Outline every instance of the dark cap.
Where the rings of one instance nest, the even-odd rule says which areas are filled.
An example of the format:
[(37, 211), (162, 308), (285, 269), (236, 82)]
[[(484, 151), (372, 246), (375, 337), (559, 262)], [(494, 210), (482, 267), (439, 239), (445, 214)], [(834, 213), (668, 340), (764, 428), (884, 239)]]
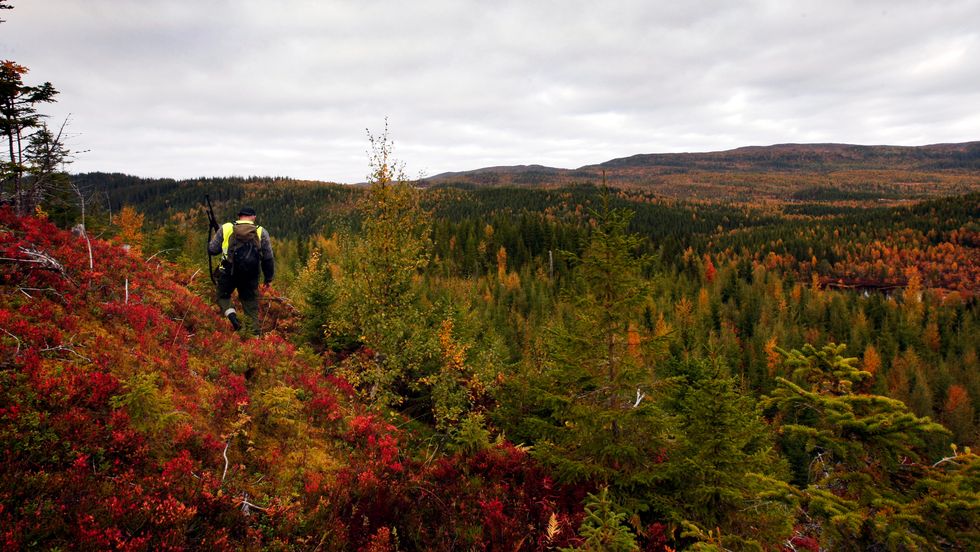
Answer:
[(237, 215), (238, 216), (256, 216), (256, 211), (251, 207), (244, 207), (242, 208), (241, 208)]

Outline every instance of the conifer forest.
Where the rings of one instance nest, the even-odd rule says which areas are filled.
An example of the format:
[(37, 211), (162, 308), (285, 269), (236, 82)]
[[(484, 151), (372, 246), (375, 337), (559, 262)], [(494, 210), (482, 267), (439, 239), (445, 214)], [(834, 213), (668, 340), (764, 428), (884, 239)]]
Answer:
[[(409, 178), (387, 131), (366, 137), (368, 181), (358, 185), (262, 177), (161, 179), (68, 170), (75, 153), (41, 113), (59, 94), (50, 83), (36, 84), (26, 67), (5, 60), (0, 68), (4, 143), (0, 215), (0, 546), (3, 550), (626, 551), (980, 550), (980, 258), (980, 142), (901, 148), (824, 145), (747, 148), (714, 154), (639, 155), (573, 170), (529, 166)], [(215, 304), (206, 251), (208, 236), (207, 195), (219, 222), (232, 221), (243, 205), (253, 206), (275, 247), (276, 279), (260, 296), (260, 337), (235, 332)]]

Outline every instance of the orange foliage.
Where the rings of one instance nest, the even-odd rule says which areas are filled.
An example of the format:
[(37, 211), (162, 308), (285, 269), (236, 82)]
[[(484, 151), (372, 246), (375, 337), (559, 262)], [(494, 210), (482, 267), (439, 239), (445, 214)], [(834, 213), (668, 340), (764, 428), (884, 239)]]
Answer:
[(708, 283), (712, 283), (714, 281), (716, 274), (716, 269), (709, 256), (705, 255), (705, 279)]
[(969, 394), (963, 386), (956, 384), (949, 387), (947, 394), (947, 398), (944, 407), (944, 412), (948, 414), (954, 412), (963, 405), (969, 403), (970, 399)]
[(938, 325), (935, 321), (930, 321), (926, 326), (923, 333), (923, 341), (928, 348), (934, 352), (939, 352), (941, 347), (941, 337), (939, 332)]
[(640, 353), (639, 349), (641, 342), (641, 337), (634, 323), (630, 323), (627, 332), (627, 341), (628, 353), (634, 358), (640, 358)]
[(862, 362), (862, 370), (875, 374), (877, 373), (881, 366), (881, 359), (879, 354), (873, 345), (868, 345), (865, 350)]
[(764, 351), (766, 355), (766, 361), (768, 372), (771, 377), (775, 375), (782, 362), (782, 355), (777, 350), (777, 341), (775, 336), (773, 336), (764, 344)]
[(502, 283), (504, 281), (507, 273), (507, 253), (505, 247), (501, 246), (498, 250), (496, 255), (498, 280)]
[(4, 73), (13, 74), (17, 75), (22, 76), (29, 72), (28, 68), (22, 65), (20, 65), (10, 60), (3, 60), (0, 64)]

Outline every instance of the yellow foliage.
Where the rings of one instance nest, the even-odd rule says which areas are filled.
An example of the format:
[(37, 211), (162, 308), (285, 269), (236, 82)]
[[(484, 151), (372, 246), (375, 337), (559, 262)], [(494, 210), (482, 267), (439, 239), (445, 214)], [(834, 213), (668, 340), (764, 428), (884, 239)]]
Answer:
[(546, 530), (546, 542), (550, 543), (560, 533), (561, 529), (556, 516), (555, 513), (552, 513), (549, 519), (548, 524)]
[(686, 297), (682, 297), (675, 306), (675, 318), (681, 326), (688, 326), (691, 322), (691, 317), (693, 308), (690, 302)]
[(699, 292), (698, 299), (698, 311), (700, 314), (704, 314), (708, 312), (710, 304), (710, 299), (708, 290), (704, 287), (702, 287)]
[(295, 430), (300, 422), (303, 406), (297, 396), (296, 389), (283, 384), (258, 392), (255, 404), (262, 422), (271, 427), (286, 430)]
[(124, 244), (128, 244), (133, 252), (139, 256), (142, 252), (142, 247), (144, 239), (143, 231), (144, 215), (138, 212), (132, 207), (127, 205), (123, 207), (116, 223), (120, 227), (118, 237)]
[(796, 283), (791, 290), (790, 296), (792, 301), (794, 305), (798, 305), (800, 303), (802, 296), (802, 287), (800, 283)]
[(469, 346), (457, 343), (452, 336), (453, 328), (453, 321), (450, 319), (446, 319), (442, 323), (438, 336), (440, 347), (445, 365), (452, 371), (462, 371), (465, 363), (466, 352)]
[(515, 272), (510, 272), (503, 280), (503, 285), (507, 290), (512, 291), (519, 289), (521, 285), (521, 281), (519, 275)]
[(507, 271), (507, 253), (505, 247), (501, 246), (498, 251), (496, 256), (497, 264), (497, 268), (498, 280), (503, 283), (506, 277)]
[(660, 313), (656, 322), (654, 331), (655, 335), (655, 338), (661, 338), (666, 336), (670, 334), (673, 330), (669, 323), (666, 322), (664, 318), (662, 313)]
[(330, 258), (334, 258), (340, 256), (340, 240), (339, 235), (335, 234), (328, 238), (321, 236), (316, 236), (314, 239), (315, 246), (322, 251), (324, 255)]

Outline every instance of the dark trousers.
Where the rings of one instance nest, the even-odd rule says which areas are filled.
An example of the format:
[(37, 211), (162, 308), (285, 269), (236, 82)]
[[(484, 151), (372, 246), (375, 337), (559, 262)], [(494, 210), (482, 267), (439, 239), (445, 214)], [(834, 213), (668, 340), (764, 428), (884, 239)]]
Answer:
[(244, 307), (245, 317), (243, 321), (246, 330), (255, 335), (260, 335), (258, 299), (259, 274), (229, 274), (225, 269), (219, 269), (217, 281), (217, 302), (225, 317), (236, 310), (232, 307), (231, 297), (232, 293), (237, 290), (239, 299)]

